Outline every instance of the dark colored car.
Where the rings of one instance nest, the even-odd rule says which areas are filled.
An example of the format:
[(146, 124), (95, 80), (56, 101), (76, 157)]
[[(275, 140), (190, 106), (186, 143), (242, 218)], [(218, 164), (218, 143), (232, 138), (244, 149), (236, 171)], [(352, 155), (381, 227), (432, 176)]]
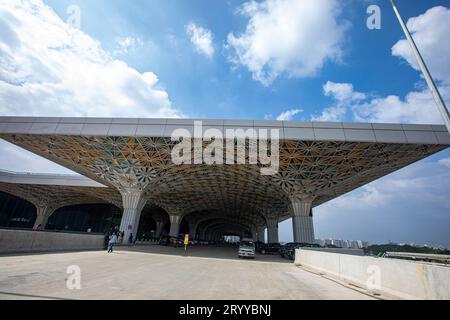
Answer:
[(159, 242), (160, 245), (168, 245), (169, 243), (169, 237), (164, 235), (165, 236), (161, 236)]
[[(257, 252), (261, 253), (261, 249), (264, 248), (266, 244), (264, 242), (256, 241), (255, 243), (255, 247)], [(235, 243), (231, 244), (231, 245), (235, 245), (233, 244)]]
[(265, 244), (260, 246), (258, 251), (262, 254), (278, 254), (280, 250), (281, 246), (279, 243), (268, 243), (270, 244)]
[(304, 247), (315, 247), (317, 248), (321, 246), (317, 244), (305, 243), (286, 243), (280, 250), (280, 252), (281, 256), (287, 259), (291, 260), (295, 260), (295, 249), (301, 248)]
[(152, 231), (146, 231), (148, 232), (144, 232), (139, 238), (138, 236), (138, 240), (143, 241), (155, 240), (154, 239), (154, 232)]
[(287, 257), (286, 255), (288, 250), (291, 250), (289, 249), (297, 243), (290, 242), (292, 243), (287, 243), (281, 246), (279, 251), (280, 255), (284, 258), (288, 258)]

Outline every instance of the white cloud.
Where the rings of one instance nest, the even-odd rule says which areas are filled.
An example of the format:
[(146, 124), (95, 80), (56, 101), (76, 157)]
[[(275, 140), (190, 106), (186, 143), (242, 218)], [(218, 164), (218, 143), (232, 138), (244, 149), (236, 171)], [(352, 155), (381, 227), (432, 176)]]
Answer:
[(119, 55), (123, 55), (127, 54), (132, 51), (136, 50), (138, 48), (143, 47), (144, 43), (139, 37), (135, 37), (127, 36), (125, 37), (120, 37), (116, 38), (116, 46), (114, 52), (115, 54)]
[(327, 81), (323, 86), (323, 91), (325, 96), (330, 96), (335, 100), (335, 104), (331, 106), (324, 109), (319, 116), (312, 116), (312, 121), (341, 121), (345, 119), (347, 112), (348, 106), (366, 98), (366, 95), (363, 93), (355, 91), (353, 85), (349, 83), (338, 83)]
[(292, 109), (282, 112), (279, 116), (278, 114), (277, 120), (280, 121), (288, 121), (292, 120), (294, 116), (304, 111), (301, 109)]
[[(359, 121), (398, 123), (405, 123), (440, 124), (443, 122), (434, 100), (427, 88), (425, 91), (415, 91), (408, 93), (404, 99), (394, 95), (379, 98), (375, 98), (363, 104), (353, 106), (353, 110), (354, 120)], [(441, 93), (444, 99), (450, 102), (450, 91), (448, 87), (441, 87)]]
[[(443, 121), (428, 87), (409, 92), (403, 97), (392, 95), (377, 97), (369, 97), (362, 93), (356, 92), (351, 84), (327, 82), (324, 86), (324, 94), (333, 97), (335, 101), (333, 105), (324, 109), (319, 116), (312, 116), (313, 120), (336, 121), (346, 120), (350, 111), (352, 120), (366, 122), (418, 123), (441, 124)], [(409, 19), (407, 24), (434, 77), (442, 82), (439, 89), (442, 96), (447, 105), (450, 105), (450, 42), (447, 35), (450, 34), (450, 9), (442, 7), (433, 7), (420, 16)], [(401, 39), (392, 48), (392, 54), (404, 59), (414, 68), (418, 70), (417, 64), (407, 41)]]
[[(354, 90), (353, 85), (346, 83), (336, 83), (328, 81), (323, 87), (325, 95), (333, 98), (334, 102), (331, 106), (324, 108), (319, 115), (310, 117), (314, 121), (343, 121), (350, 117), (352, 121), (381, 123), (382, 122), (393, 123), (409, 123), (442, 124), (442, 119), (433, 98), (427, 89), (420, 91), (415, 91), (408, 93), (404, 99), (396, 95), (391, 95), (383, 97), (369, 97), (365, 94)], [(449, 104), (450, 101), (450, 87), (441, 87), (440, 90), (443, 97)]]
[[(122, 61), (113, 59), (110, 54), (102, 49), (100, 43), (79, 30), (70, 27), (57, 16), (54, 11), (39, 0), (22, 1), (6, 0), (0, 3), (0, 115), (61, 116), (164, 117), (177, 117), (181, 114), (173, 108), (166, 91), (158, 87), (158, 78), (153, 72), (140, 73)], [(19, 171), (66, 173), (70, 171), (22, 149), (4, 142), (0, 142), (0, 168)], [(121, 39), (122, 49), (131, 50), (134, 45), (139, 45), (139, 40)], [(14, 161), (10, 159), (21, 159), (24, 161)]]
[(230, 61), (235, 65), (243, 65), (251, 72), (254, 79), (261, 82), (264, 86), (268, 86), (279, 76), (284, 73), (291, 77), (301, 77), (314, 76), (323, 66), (328, 61), (339, 61), (342, 54), (342, 46), (344, 33), (347, 28), (347, 23), (340, 24), (337, 20), (340, 12), (338, 1), (334, 0), (269, 0), (258, 2), (252, 0), (245, 3), (239, 8), (238, 13), (249, 19), (244, 33), (236, 36), (232, 33), (228, 34), (226, 48), (230, 49)]
[(450, 158), (443, 158), (444, 159), (440, 159), (438, 162), (439, 164), (444, 166), (450, 169)]
[(140, 73), (122, 61), (112, 59), (109, 53), (103, 50), (100, 43), (81, 31), (70, 27), (57, 16), (54, 11), (39, 0), (22, 1), (6, 0), (0, 3), (0, 115), (69, 116), (176, 117), (180, 115), (172, 106), (166, 91), (158, 87), (158, 78), (153, 72)]
[(313, 121), (334, 121), (332, 122), (340, 121), (344, 120), (347, 112), (347, 108), (344, 106), (335, 106), (331, 107), (328, 107), (323, 110), (319, 116), (312, 116), (311, 119)]
[[(409, 18), (407, 25), (432, 75), (436, 79), (443, 81), (450, 86), (450, 65), (449, 61), (450, 53), (450, 42), (448, 39), (450, 32), (450, 8), (446, 8), (441, 6), (437, 6), (428, 10), (423, 14), (417, 17)], [(404, 39), (397, 42), (392, 48), (392, 54), (406, 60), (414, 69), (419, 70), (418, 65), (407, 40)]]
[(214, 55), (213, 39), (212, 32), (207, 29), (197, 25), (191, 22), (186, 27), (186, 32), (189, 37), (191, 42), (194, 46), (197, 52), (201, 53), (210, 58)]
[[(447, 105), (450, 103), (450, 41), (448, 41), (448, 34), (450, 34), (450, 9), (441, 6), (437, 6), (427, 10), (424, 14), (409, 19), (407, 23), (409, 29), (434, 78), (443, 83), (439, 88), (441, 94)], [(375, 99), (355, 109), (355, 115), (357, 120), (365, 119), (369, 121), (378, 122), (397, 122), (420, 123), (442, 123), (443, 121), (435, 103), (427, 87), (422, 91), (415, 91), (408, 93), (403, 100), (397, 96), (393, 95)], [(398, 41), (391, 49), (393, 55), (405, 59), (414, 69), (419, 70), (416, 60), (407, 40), (403, 39)]]
[(343, 102), (356, 101), (365, 99), (366, 95), (360, 92), (355, 92), (352, 84), (348, 83), (338, 83), (327, 81), (327, 83), (323, 86), (323, 90), (325, 95), (334, 97), (338, 101)]
[[(383, 97), (369, 97), (363, 93), (355, 91), (352, 85), (347, 83), (339, 83), (327, 82), (324, 86), (324, 95), (330, 96), (334, 99), (334, 103), (330, 106), (323, 109), (320, 115), (310, 117), (315, 121), (343, 121), (350, 117), (352, 121), (381, 123), (382, 122), (393, 123), (410, 123), (441, 124), (442, 120), (433, 98), (427, 88), (423, 91), (415, 91), (408, 93), (404, 99), (396, 95), (391, 95)], [(450, 102), (450, 87), (441, 87), (440, 91), (447, 103)]]

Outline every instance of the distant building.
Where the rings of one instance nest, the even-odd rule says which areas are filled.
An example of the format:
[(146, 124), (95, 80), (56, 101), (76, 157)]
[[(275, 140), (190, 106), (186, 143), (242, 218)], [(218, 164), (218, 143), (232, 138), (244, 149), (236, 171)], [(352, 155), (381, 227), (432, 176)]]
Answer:
[(332, 239), (317, 239), (316, 238), (315, 243), (320, 245), (321, 246), (328, 246), (332, 245), (343, 248), (360, 249), (366, 248), (369, 246), (369, 242), (360, 240), (352, 240)]

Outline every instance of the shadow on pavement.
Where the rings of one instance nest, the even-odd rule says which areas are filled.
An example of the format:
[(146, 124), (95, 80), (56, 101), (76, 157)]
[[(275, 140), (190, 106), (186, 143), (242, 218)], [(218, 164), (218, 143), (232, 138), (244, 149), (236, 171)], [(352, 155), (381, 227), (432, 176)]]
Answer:
[(292, 263), (292, 261), (285, 259), (278, 255), (266, 255), (256, 254), (255, 259), (239, 259), (237, 254), (238, 250), (238, 247), (218, 246), (189, 246), (185, 254), (184, 246), (176, 248), (172, 247), (153, 244), (149, 245), (135, 245), (131, 247), (123, 246), (116, 248), (115, 252), (127, 251), (134, 252), (169, 255), (182, 257), (183, 256), (207, 258), (220, 259), (255, 262), (287, 263)]

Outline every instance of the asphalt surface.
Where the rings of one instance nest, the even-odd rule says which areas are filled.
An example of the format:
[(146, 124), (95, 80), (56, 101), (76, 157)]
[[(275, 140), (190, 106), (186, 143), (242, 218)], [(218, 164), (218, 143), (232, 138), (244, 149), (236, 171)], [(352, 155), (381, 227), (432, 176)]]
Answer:
[[(183, 248), (173, 248), (154, 245), (140, 246), (119, 248), (112, 254), (100, 251), (4, 256), (0, 257), (0, 299), (205, 299), (352, 299), (371, 299), (371, 297), (335, 282), (304, 270), (277, 256), (257, 255), (255, 260), (237, 258), (237, 248), (221, 247), (191, 247), (185, 256)], [(76, 272), (79, 266), (81, 289), (76, 288), (77, 283)]]

